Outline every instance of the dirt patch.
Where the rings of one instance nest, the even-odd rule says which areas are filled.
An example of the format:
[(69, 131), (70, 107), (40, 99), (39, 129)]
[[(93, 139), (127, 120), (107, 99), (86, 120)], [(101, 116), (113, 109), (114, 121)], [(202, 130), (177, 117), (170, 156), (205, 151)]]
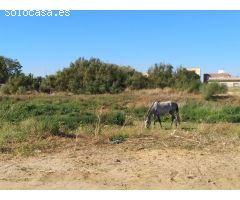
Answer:
[(0, 188), (3, 189), (240, 189), (240, 154), (239, 150), (230, 150), (222, 152), (213, 152), (205, 150), (190, 150), (174, 148), (169, 148), (149, 137), (142, 138), (130, 138), (122, 144), (112, 144), (108, 143), (100, 144), (96, 144), (96, 142), (90, 142), (84, 139), (77, 145), (69, 145), (57, 153), (44, 154), (40, 153), (34, 157), (22, 158), (12, 158), (1, 156), (0, 171)]

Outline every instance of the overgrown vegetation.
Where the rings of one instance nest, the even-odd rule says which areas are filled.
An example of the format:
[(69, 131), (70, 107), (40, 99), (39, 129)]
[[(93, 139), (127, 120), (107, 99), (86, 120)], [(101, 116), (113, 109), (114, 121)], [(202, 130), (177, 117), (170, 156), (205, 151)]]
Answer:
[[(94, 136), (105, 136), (109, 137), (110, 141), (116, 142), (123, 141), (128, 137), (144, 133), (147, 134), (150, 130), (145, 130), (142, 125), (144, 116), (148, 108), (149, 100), (145, 99), (146, 103), (139, 101), (143, 104), (138, 105), (140, 96), (142, 98), (144, 91), (140, 94), (137, 90), (135, 93), (130, 92), (126, 92), (116, 95), (75, 95), (71, 96), (59, 95), (45, 95), (41, 96), (37, 95), (27, 96), (23, 95), (19, 96), (2, 96), (0, 99), (0, 151), (24, 154), (28, 155), (32, 153), (36, 150), (45, 151), (56, 145), (54, 141), (48, 139), (53, 137), (60, 138), (74, 138), (79, 134), (91, 137)], [(240, 108), (238, 104), (229, 104), (213, 101), (194, 100), (197, 95), (195, 95), (190, 102), (183, 98), (180, 104), (180, 115), (182, 123), (192, 123), (196, 124), (207, 123), (240, 123)], [(165, 129), (170, 131), (170, 115), (162, 118), (164, 129), (157, 129), (162, 133)], [(163, 95), (161, 97), (166, 96), (168, 91), (161, 90), (161, 91), (152, 90), (152, 94), (148, 89), (148, 95), (155, 99), (155, 93)], [(175, 98), (181, 98), (180, 95)], [(157, 123), (156, 127), (160, 128)]]
[(226, 122), (233, 123), (239, 123), (240, 121), (240, 106), (236, 106), (230, 105), (228, 104), (224, 106), (220, 106), (217, 104), (211, 103), (213, 102), (203, 104), (194, 102), (190, 102), (185, 104), (185, 105), (181, 107), (181, 116), (183, 121), (201, 122), (210, 123)]
[[(34, 77), (32, 74), (26, 75), (21, 71), (22, 66), (18, 61), (3, 57), (0, 57), (0, 75), (1, 93), (6, 95), (0, 96), (0, 152), (5, 153), (12, 153), (28, 155), (36, 151), (45, 151), (52, 148), (56, 143), (50, 139), (58, 137), (69, 138), (76, 138), (79, 134), (99, 136), (104, 135), (115, 144), (122, 142), (132, 135), (147, 134), (150, 130), (143, 130), (142, 121), (150, 103), (156, 100), (174, 100), (178, 102), (180, 106), (181, 122), (194, 123), (240, 123), (240, 108), (239, 104), (223, 103), (219, 103), (216, 94), (226, 93), (226, 87), (215, 83), (205, 85), (201, 85), (200, 78), (198, 75), (180, 66), (175, 72), (170, 64), (156, 64), (148, 70), (148, 77), (130, 67), (120, 66), (114, 64), (104, 63), (98, 59), (93, 58), (89, 60), (81, 58), (70, 64), (70, 66), (58, 72), (54, 75), (43, 77)], [(164, 116), (161, 121), (170, 124), (169, 116)], [(204, 99), (200, 98), (198, 93), (200, 89)], [(231, 134), (235, 133), (238, 128), (231, 130)], [(162, 90), (158, 89), (150, 90), (148, 88), (162, 88)], [(72, 95), (74, 94), (88, 94), (86, 95)], [(179, 94), (174, 99), (174, 94)], [(148, 90), (137, 90), (147, 88)], [(27, 92), (31, 90), (31, 94)]]
[(225, 94), (227, 91), (227, 86), (222, 84), (216, 83), (218, 82), (212, 82), (214, 83), (202, 84), (201, 88), (201, 92), (205, 100), (209, 100), (213, 98), (214, 95), (219, 94)]
[(77, 94), (92, 94), (115, 93), (121, 92), (128, 88), (131, 89), (156, 88), (161, 88), (170, 87), (191, 92), (199, 91), (200, 83), (200, 77), (196, 74), (180, 66), (175, 72), (172, 65), (160, 63), (149, 68), (148, 72), (148, 76), (146, 76), (129, 66), (121, 66), (109, 63), (105, 63), (95, 58), (88, 59), (80, 58), (61, 71), (59, 71), (55, 74), (44, 77), (33, 77), (33, 74), (26, 75), (21, 71), (22, 65), (16, 60), (14, 60), (0, 56), (0, 66), (1, 78), (0, 76), (1, 92), (4, 94), (23, 94), (29, 91), (34, 91), (47, 93), (60, 92), (69, 92)]
[(40, 85), (42, 81), (42, 77), (35, 77), (34, 78), (32, 74), (25, 75), (21, 70), (22, 66), (17, 60), (13, 60), (13, 59), (0, 56), (0, 83), (1, 87), (0, 89), (1, 93), (6, 94), (23, 94), (27, 92), (28, 91), (39, 91)]
[(186, 70), (185, 68), (181, 67), (177, 68), (176, 72), (173, 71), (173, 66), (169, 64), (165, 64), (159, 63), (161, 64), (156, 64), (148, 70), (149, 78), (149, 84), (151, 88), (161, 88), (170, 87), (182, 90), (187, 90), (190, 92), (194, 92), (199, 91), (200, 85), (201, 84), (200, 80), (200, 76), (195, 73), (196, 72)]

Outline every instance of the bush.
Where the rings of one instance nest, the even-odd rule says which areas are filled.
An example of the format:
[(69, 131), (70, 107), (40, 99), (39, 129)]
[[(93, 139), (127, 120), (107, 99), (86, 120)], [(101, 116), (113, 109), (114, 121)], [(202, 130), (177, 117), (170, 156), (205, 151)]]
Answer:
[(183, 121), (195, 121), (200, 122), (205, 120), (208, 115), (209, 117), (210, 113), (210, 109), (209, 109), (205, 106), (197, 103), (195, 102), (190, 102), (188, 103), (187, 103), (183, 106), (182, 106), (180, 110), (181, 114), (181, 117)]
[(1, 93), (6, 94), (11, 94), (11, 87), (9, 85), (5, 84), (3, 84), (0, 89), (1, 91)]
[(175, 78), (175, 81), (173, 85), (174, 88), (177, 88), (181, 90), (187, 90), (189, 92), (198, 92), (201, 84), (200, 77), (199, 75), (192, 71), (190, 71), (185, 68), (179, 67), (176, 71), (174, 78)]
[(0, 145), (4, 145), (16, 143), (21, 142), (25, 140), (27, 136), (27, 132), (25, 130), (18, 128), (20, 127), (12, 123), (6, 122), (5, 123), (1, 123), (0, 136)]
[(199, 81), (200, 82), (196, 81), (194, 82), (193, 82), (190, 84), (189, 85), (187, 89), (187, 91), (191, 93), (198, 92), (199, 92), (200, 88), (202, 83)]
[(33, 118), (29, 118), (29, 119), (24, 120), (19, 123), (19, 129), (24, 130), (24, 131), (29, 133), (30, 134), (37, 134), (39, 132), (39, 128), (38, 125), (40, 124), (38, 120), (37, 122), (37, 120)]
[(204, 99), (206, 100), (210, 100), (214, 95), (219, 94), (223, 94), (227, 92), (227, 87), (225, 85), (217, 83), (218, 82), (212, 82), (214, 83), (203, 84), (201, 88), (201, 92)]
[(139, 120), (143, 120), (144, 117), (146, 112), (147, 112), (148, 108), (146, 107), (139, 107), (135, 108), (129, 108), (129, 112), (132, 113), (133, 113), (134, 117), (138, 118)]
[(96, 116), (92, 113), (81, 113), (81, 114), (73, 116), (69, 115), (54, 115), (50, 117), (46, 116), (42, 116), (38, 118), (42, 127), (42, 131), (46, 131), (50, 133), (55, 135), (59, 133), (59, 132), (63, 132), (65, 133), (69, 132), (78, 128), (80, 124), (83, 125), (91, 124), (95, 123), (96, 119)]
[(43, 133), (49, 133), (55, 135), (57, 135), (60, 131), (60, 125), (59, 121), (55, 118), (51, 116), (52, 117), (42, 117), (37, 120), (39, 121), (38, 128), (37, 127), (38, 131), (38, 132)]
[(125, 116), (123, 112), (117, 111), (113, 111), (111, 112), (107, 112), (103, 114), (102, 114), (101, 118), (101, 122), (105, 124), (112, 125), (110, 124), (123, 125), (125, 122)]
[(45, 78), (41, 83), (39, 87), (40, 91), (44, 93), (51, 93), (51, 86), (50, 85), (46, 80)]
[(20, 86), (17, 91), (17, 94), (25, 94), (27, 90), (27, 88), (23, 86)]
[(20, 73), (22, 74), (18, 74), (9, 78), (5, 84), (3, 90), (6, 94), (13, 94), (17, 93), (19, 94), (23, 94), (27, 91), (35, 89), (33, 87), (34, 79), (32, 75), (31, 74), (27, 75)]
[(77, 128), (80, 124), (83, 125), (94, 124), (96, 122), (96, 118), (97, 119), (95, 114), (90, 112), (81, 112), (83, 113), (79, 113), (73, 114), (75, 113), (69, 114), (64, 115), (56, 116), (59, 121), (65, 128), (69, 130), (73, 130)]
[(181, 117), (183, 121), (202, 122), (212, 123), (221, 122), (239, 123), (240, 121), (240, 107), (238, 106), (231, 106), (227, 105), (223, 107), (218, 108), (212, 104), (201, 104), (194, 102), (190, 102), (181, 107), (180, 112)]

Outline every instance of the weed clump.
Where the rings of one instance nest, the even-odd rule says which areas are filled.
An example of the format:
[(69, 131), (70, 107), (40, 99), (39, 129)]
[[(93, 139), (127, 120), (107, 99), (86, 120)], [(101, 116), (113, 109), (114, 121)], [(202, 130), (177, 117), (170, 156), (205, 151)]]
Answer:
[(101, 118), (101, 122), (104, 124), (109, 125), (124, 125), (125, 121), (125, 114), (123, 112), (119, 111), (110, 111), (112, 112), (107, 112), (102, 114)]

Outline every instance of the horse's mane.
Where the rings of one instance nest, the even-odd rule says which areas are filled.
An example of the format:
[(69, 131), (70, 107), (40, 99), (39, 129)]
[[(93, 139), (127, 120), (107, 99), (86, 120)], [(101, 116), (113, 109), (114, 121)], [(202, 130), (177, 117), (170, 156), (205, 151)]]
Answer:
[(155, 102), (161, 102), (159, 101), (154, 101), (150, 107), (149, 108), (145, 116), (145, 120), (146, 118), (147, 117), (148, 117), (151, 110)]

